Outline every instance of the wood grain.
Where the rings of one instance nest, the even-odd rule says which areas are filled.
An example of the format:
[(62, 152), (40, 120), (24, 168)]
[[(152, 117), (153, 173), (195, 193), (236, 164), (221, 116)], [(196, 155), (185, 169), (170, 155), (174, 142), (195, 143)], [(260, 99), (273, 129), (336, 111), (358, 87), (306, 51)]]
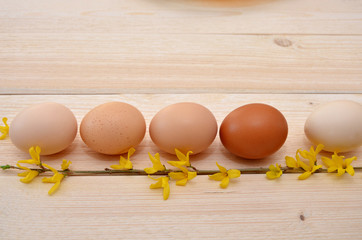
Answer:
[[(362, 52), (361, 17), (362, 5), (360, 1), (350, 1), (334, 0), (332, 5), (327, 1), (281, 1), (265, 8), (225, 8), (197, 7), (190, 3), (135, 0), (130, 3), (121, 1), (72, 1), (72, 8), (68, 10), (69, 2), (57, 1), (54, 5), (42, 0), (33, 5), (31, 1), (20, 4), (16, 1), (8, 1), (2, 2), (3, 9), (0, 13), (0, 94), (43, 94), (66, 93), (70, 94), (157, 93), (219, 92), (224, 93), (258, 92), (267, 93), (273, 92), (284, 93), (362, 93)], [(243, 14), (231, 14), (227, 11), (247, 11)], [(250, 31), (246, 32), (238, 29), (242, 27)], [(259, 21), (267, 18), (267, 24)], [(254, 26), (262, 27), (266, 29), (258, 29)], [(106, 9), (100, 11), (100, 6)]]
[(283, 175), (278, 181), (267, 181), (263, 175), (244, 175), (232, 182), (227, 190), (220, 189), (217, 182), (209, 180), (207, 176), (199, 176), (184, 187), (175, 186), (172, 182), (170, 198), (166, 201), (162, 200), (162, 189), (152, 190), (148, 188), (153, 181), (144, 176), (122, 177), (67, 177), (58, 192), (51, 197), (45, 196), (50, 185), (41, 183), (40, 178), (28, 185), (21, 184), (16, 178), (0, 177), (0, 186), (2, 198), (0, 208), (0, 236), (4, 239), (43, 238), (94, 239), (220, 239), (305, 239), (360, 239), (362, 219), (362, 204), (361, 200), (362, 190), (362, 174), (358, 173), (355, 177), (345, 176), (341, 178), (327, 174), (316, 174), (306, 181), (298, 181), (294, 174)]
[[(207, 0), (29, 0), (0, 1), (0, 117), (7, 116), (10, 122), (21, 109), (33, 104), (48, 101), (63, 103), (72, 109), (79, 123), (84, 115), (96, 105), (110, 101), (125, 101), (140, 109), (149, 123), (154, 114), (163, 107), (176, 102), (191, 101), (203, 104), (214, 113), (219, 124), (230, 111), (246, 103), (261, 102), (273, 105), (282, 111), (289, 124), (289, 136), (284, 146), (276, 153), (261, 161), (247, 161), (233, 156), (224, 149), (218, 137), (206, 152), (192, 157), (192, 164), (201, 169), (214, 169), (216, 161), (230, 168), (266, 166), (272, 163), (284, 163), (284, 155), (294, 155), (297, 148), (309, 148), (310, 144), (303, 134), (303, 125), (308, 115), (318, 104), (339, 99), (349, 99), (362, 103), (362, 0), (280, 0), (273, 3), (251, 7), (223, 7), (207, 4)], [(315, 174), (305, 181), (297, 181), (297, 174), (285, 174), (277, 181), (267, 181), (264, 175), (243, 175), (231, 183), (228, 189), (221, 189), (216, 181), (210, 181), (207, 176), (198, 176), (185, 187), (176, 187), (172, 181), (170, 200), (163, 201), (161, 189), (149, 190), (152, 179), (142, 176), (113, 176), (67, 177), (58, 192), (50, 197), (46, 195), (51, 185), (42, 183), (40, 178), (27, 185), (20, 183), (15, 171), (0, 171), (0, 239), (170, 239), (362, 239), (362, 173), (358, 172), (354, 177), (346, 175), (339, 178), (332, 174)], [(71, 147), (59, 154), (41, 158), (52, 166), (59, 166), (61, 159), (65, 158), (73, 161), (72, 168), (82, 170), (89, 169), (100, 170), (117, 162), (119, 158), (96, 154), (86, 147), (78, 135)], [(13, 146), (9, 138), (0, 142), (0, 164), (13, 164), (18, 160), (28, 158), (28, 154), (20, 151)], [(147, 152), (159, 152), (147, 134), (132, 158), (135, 168), (150, 167)], [(172, 155), (160, 152), (162, 161), (174, 159)], [(362, 157), (362, 148), (345, 155)], [(362, 166), (360, 159), (352, 165)]]

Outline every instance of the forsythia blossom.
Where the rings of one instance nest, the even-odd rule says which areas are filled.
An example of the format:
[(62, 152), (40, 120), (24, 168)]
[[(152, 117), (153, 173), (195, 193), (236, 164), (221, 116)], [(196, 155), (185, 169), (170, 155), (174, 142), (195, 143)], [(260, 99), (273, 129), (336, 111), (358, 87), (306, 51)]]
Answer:
[(354, 170), (353, 166), (351, 166), (352, 161), (354, 161), (358, 158), (355, 156), (351, 158), (343, 159), (346, 157), (342, 156), (339, 156), (337, 152), (336, 152), (332, 155), (332, 159), (326, 157), (322, 157), (322, 160), (324, 163), (328, 168), (327, 172), (333, 172), (337, 171), (337, 175), (340, 176), (344, 174), (346, 172), (352, 176), (354, 175)]
[(39, 172), (35, 170), (32, 170), (26, 167), (22, 166), (19, 164), (16, 165), (21, 169), (26, 170), (23, 172), (18, 174), (18, 176), (22, 177), (24, 177), (20, 179), (21, 182), (26, 183), (30, 183), (37, 175), (38, 177)]
[(49, 195), (51, 195), (59, 188), (60, 184), (64, 177), (64, 175), (60, 173), (55, 169), (46, 164), (43, 164), (44, 167), (46, 167), (51, 170), (54, 174), (52, 177), (44, 177), (42, 180), (43, 183), (55, 183), (52, 187), (48, 192)]
[(266, 172), (266, 177), (271, 180), (271, 179), (275, 179), (280, 177), (283, 173), (283, 171), (281, 169), (281, 165), (277, 164), (276, 163), (274, 167), (274, 165), (270, 165), (269, 168), (270, 171)]
[(162, 171), (166, 170), (165, 166), (160, 162), (160, 157), (159, 153), (156, 153), (153, 157), (149, 152), (148, 154), (150, 159), (153, 165), (153, 167), (149, 168), (145, 168), (144, 171), (148, 174), (154, 174), (155, 172)]
[(150, 189), (164, 188), (163, 189), (163, 199), (166, 200), (168, 199), (170, 192), (169, 181), (169, 177), (164, 177), (156, 178), (156, 179), (149, 176), (152, 179), (158, 182), (155, 183), (150, 185)]
[(197, 176), (197, 174), (196, 172), (192, 172), (188, 171), (185, 167), (177, 167), (182, 171), (180, 172), (171, 172), (168, 174), (172, 179), (176, 180), (176, 185), (180, 186), (184, 186), (190, 180), (191, 180)]
[(3, 134), (0, 136), (0, 140), (1, 140), (5, 139), (9, 132), (9, 125), (7, 124), (7, 120), (9, 120), (5, 117), (3, 118), (2, 119), (2, 120), (5, 126), (0, 126), (0, 132)]
[(39, 165), (41, 164), (40, 157), (41, 148), (38, 146), (34, 147), (30, 147), (29, 149), (29, 153), (32, 158), (33, 159), (23, 160), (19, 160), (18, 163), (22, 163), (33, 164)]
[[(316, 165), (318, 153), (322, 150), (324, 146), (321, 144), (319, 144), (314, 151), (313, 145), (310, 149), (310, 151), (302, 150), (297, 150), (295, 159), (291, 157), (287, 156), (285, 157), (286, 163), (287, 166), (291, 168), (300, 168), (304, 170), (305, 172), (298, 177), (299, 180), (304, 180), (311, 176), (315, 171), (322, 167), (321, 165)], [(309, 163), (307, 164), (299, 158), (301, 157), (309, 161)]]
[(175, 149), (175, 152), (177, 157), (179, 161), (168, 161), (169, 164), (175, 166), (184, 166), (188, 167), (191, 166), (189, 159), (189, 154), (190, 154), (194, 153), (192, 151), (188, 151), (185, 155), (177, 149)]
[(135, 149), (134, 148), (130, 148), (128, 151), (128, 155), (126, 160), (123, 156), (120, 156), (120, 158), (119, 165), (111, 165), (110, 167), (117, 170), (132, 169), (133, 169), (133, 166), (131, 160), (130, 162), (130, 157), (132, 156), (135, 151)]
[(240, 171), (236, 169), (232, 169), (228, 170), (224, 167), (220, 165), (216, 162), (216, 164), (218, 167), (220, 171), (220, 173), (216, 173), (212, 175), (209, 175), (209, 178), (216, 181), (221, 181), (220, 186), (222, 188), (227, 188), (230, 178), (236, 178), (240, 177), (241, 173)]
[(70, 164), (72, 164), (72, 162), (70, 161), (68, 161), (65, 159), (62, 160), (61, 169), (63, 170), (67, 170), (68, 169)]

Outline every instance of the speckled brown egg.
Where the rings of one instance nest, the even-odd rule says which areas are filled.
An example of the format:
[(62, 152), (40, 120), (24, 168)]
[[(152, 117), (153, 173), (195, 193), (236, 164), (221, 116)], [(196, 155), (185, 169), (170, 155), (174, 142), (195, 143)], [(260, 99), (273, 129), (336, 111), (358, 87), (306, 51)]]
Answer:
[(35, 146), (39, 146), (41, 149), (41, 155), (50, 155), (61, 151), (67, 148), (73, 141), (77, 133), (77, 122), (75, 117), (71, 110), (62, 104), (51, 102), (34, 105), (21, 111), (13, 120), (10, 125), (9, 133), (11, 140), (15, 146), (24, 151), (27, 152), (30, 147)]
[(86, 114), (81, 123), (80, 128), (80, 133), (81, 137), (87, 146), (97, 152), (110, 155), (118, 155), (127, 152), (131, 147), (135, 147), (140, 144), (144, 137), (145, 136), (146, 126), (145, 120), (141, 112), (133, 106), (129, 104), (121, 102), (109, 102), (96, 107)]
[(280, 149), (286, 140), (288, 132), (288, 127), (286, 119), (280, 111), (273, 107), (265, 104), (256, 103), (245, 105), (236, 109), (226, 116), (220, 127), (220, 139), (225, 148), (235, 155), (249, 159), (260, 159), (268, 156)]
[(152, 141), (161, 149), (166, 152), (173, 154), (175, 154), (175, 148), (184, 153), (191, 151), (195, 154), (199, 153), (207, 149), (214, 140), (217, 133), (217, 123), (213, 114), (205, 107), (199, 104), (190, 102), (183, 102), (170, 105), (162, 109), (155, 115), (150, 124), (149, 130)]

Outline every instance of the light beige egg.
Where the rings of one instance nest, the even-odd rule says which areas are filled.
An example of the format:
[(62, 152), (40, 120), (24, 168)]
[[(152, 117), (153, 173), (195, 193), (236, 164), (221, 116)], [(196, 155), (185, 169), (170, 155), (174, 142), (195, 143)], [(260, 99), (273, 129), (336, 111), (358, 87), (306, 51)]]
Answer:
[(109, 102), (96, 107), (86, 114), (81, 123), (80, 128), (80, 133), (81, 137), (87, 146), (97, 152), (109, 155), (118, 155), (127, 152), (132, 147), (136, 147), (143, 139), (145, 135), (146, 127), (145, 119), (140, 111), (132, 105), (121, 102)]
[(218, 129), (216, 120), (213, 114), (205, 107), (199, 104), (190, 102), (183, 102), (170, 105), (161, 110), (155, 115), (150, 124), (149, 130), (152, 141), (161, 149), (166, 152), (173, 154), (175, 154), (175, 148), (184, 153), (191, 151), (195, 154), (199, 153), (207, 149), (214, 140)]
[(41, 155), (50, 155), (61, 151), (68, 147), (73, 141), (77, 133), (77, 122), (75, 117), (71, 110), (62, 104), (49, 102), (50, 103), (45, 103), (34, 105), (21, 111), (13, 120), (10, 125), (9, 135), (14, 145), (23, 151), (28, 152), (28, 149), (33, 146), (39, 146), (41, 149)]
[(352, 150), (362, 145), (362, 104), (353, 101), (343, 100), (335, 101), (323, 104), (317, 107), (309, 116), (306, 121), (304, 130), (307, 137), (314, 145), (321, 144), (325, 145), (324, 150), (332, 152), (336, 151), (339, 152), (344, 152)]

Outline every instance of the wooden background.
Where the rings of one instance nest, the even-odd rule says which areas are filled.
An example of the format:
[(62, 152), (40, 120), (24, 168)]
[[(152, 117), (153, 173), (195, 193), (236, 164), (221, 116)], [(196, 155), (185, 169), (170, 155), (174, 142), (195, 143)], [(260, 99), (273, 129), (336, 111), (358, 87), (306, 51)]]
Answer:
[[(318, 104), (339, 99), (349, 99), (362, 103), (362, 0), (283, 0), (264, 5), (249, 7), (212, 5), (200, 0), (116, 0), (10, 1), (0, 0), (0, 117), (7, 116), (10, 122), (21, 109), (36, 103), (51, 101), (62, 103), (72, 109), (80, 123), (83, 116), (96, 105), (110, 101), (125, 101), (142, 110), (148, 124), (160, 108), (176, 102), (191, 101), (203, 104), (214, 113), (219, 124), (230, 111), (246, 103), (259, 102), (270, 104), (281, 110), (287, 119), (290, 130), (286, 144), (275, 154), (260, 161), (246, 161), (233, 156), (225, 150), (217, 138), (207, 151), (191, 158), (194, 165), (201, 169), (215, 169), (215, 161), (234, 168), (265, 166), (278, 162), (283, 164), (285, 155), (293, 156), (298, 148), (309, 148), (310, 144), (304, 137), (303, 126), (308, 115)], [(64, 180), (58, 192), (50, 197), (46, 195), (51, 185), (41, 183), (40, 177), (28, 185), (20, 183), (15, 171), (0, 172), (0, 239), (171, 239), (292, 239), (362, 239), (362, 173), (338, 178), (331, 174), (315, 174), (305, 181), (298, 181), (296, 174), (286, 174), (276, 181), (267, 181), (264, 175), (243, 175), (224, 190), (206, 176), (199, 176), (183, 188), (172, 184), (170, 199), (163, 202), (161, 190), (148, 190), (151, 180), (142, 176), (107, 176), (69, 177)], [(89, 169), (100, 170), (118, 162), (118, 157), (96, 154), (86, 147), (78, 135), (71, 147), (61, 153), (43, 158), (49, 164), (58, 165), (63, 157), (74, 162), (71, 169), (84, 170)], [(133, 157), (135, 168), (150, 167), (147, 152), (155, 153), (159, 151), (147, 134)], [(8, 138), (0, 143), (0, 164), (14, 164), (17, 160), (29, 158), (27, 154), (16, 149)], [(345, 155), (362, 157), (362, 148)], [(162, 162), (173, 159), (172, 155), (161, 153)], [(362, 166), (361, 159), (353, 165)]]

